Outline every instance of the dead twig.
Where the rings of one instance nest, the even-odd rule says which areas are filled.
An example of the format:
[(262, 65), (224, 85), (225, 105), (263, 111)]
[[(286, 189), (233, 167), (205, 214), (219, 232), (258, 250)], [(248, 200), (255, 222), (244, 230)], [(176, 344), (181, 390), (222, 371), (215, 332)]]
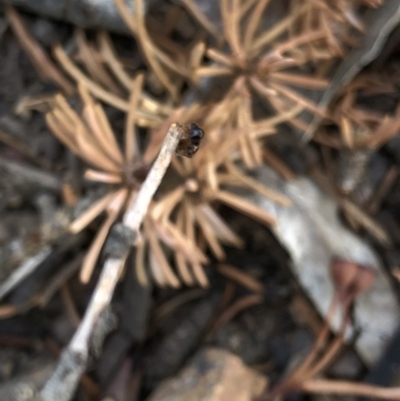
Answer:
[(219, 42), (221, 42), (219, 30), (212, 21), (210, 21), (200, 8), (195, 1), (191, 0), (181, 0), (181, 2), (193, 16), (203, 27), (207, 31)]
[(258, 293), (264, 293), (265, 289), (264, 285), (258, 280), (253, 277), (247, 273), (231, 265), (227, 264), (220, 264), (217, 268), (218, 272), (223, 275), (237, 283), (243, 287), (251, 291)]
[(158, 323), (160, 320), (163, 321), (169, 316), (177, 309), (181, 306), (194, 300), (196, 300), (205, 295), (206, 291), (202, 288), (195, 288), (197, 289), (190, 290), (171, 299), (167, 301), (158, 307), (154, 312), (154, 321)]
[(86, 368), (89, 354), (90, 341), (96, 326), (103, 313), (107, 311), (116, 285), (122, 273), (125, 262), (132, 245), (137, 243), (139, 236), (139, 230), (153, 196), (159, 185), (170, 163), (174, 152), (179, 142), (181, 133), (178, 124), (172, 124), (163, 143), (161, 150), (148, 175), (137, 195), (126, 211), (122, 223), (116, 226), (120, 229), (114, 231), (120, 246), (110, 250), (109, 254), (104, 264), (102, 272), (89, 305), (78, 329), (67, 347), (63, 353), (56, 369), (42, 390), (41, 395), (44, 401), (66, 401), (70, 399), (75, 390), (81, 375)]
[(253, 294), (251, 295), (243, 296), (235, 302), (224, 311), (221, 314), (217, 319), (213, 325), (213, 326), (208, 334), (209, 338), (210, 338), (212, 334), (225, 325), (230, 321), (238, 314), (243, 311), (253, 306), (261, 304), (264, 300), (262, 295), (258, 294)]

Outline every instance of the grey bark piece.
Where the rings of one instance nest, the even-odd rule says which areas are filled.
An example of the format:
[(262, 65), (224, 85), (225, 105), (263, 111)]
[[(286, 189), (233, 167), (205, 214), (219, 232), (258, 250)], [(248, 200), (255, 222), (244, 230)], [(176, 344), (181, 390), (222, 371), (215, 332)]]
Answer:
[[(13, 5), (25, 10), (41, 16), (69, 22), (82, 28), (100, 28), (123, 34), (131, 34), (128, 28), (122, 20), (114, 4), (113, 0), (0, 0), (0, 3)], [(128, 6), (132, 10), (134, 5), (134, 1), (128, 0), (124, 0)], [(146, 10), (154, 0), (148, 0), (144, 2)]]
[[(291, 255), (293, 272), (321, 315), (326, 316), (333, 296), (333, 285), (330, 273), (329, 264), (333, 256), (345, 258), (371, 267), (377, 274), (371, 289), (357, 298), (354, 307), (354, 328), (360, 332), (355, 341), (355, 348), (366, 365), (370, 366), (377, 362), (397, 328), (400, 316), (400, 309), (388, 279), (377, 256), (369, 245), (343, 226), (338, 217), (338, 207), (335, 201), (319, 189), (313, 182), (306, 178), (299, 178), (289, 182), (282, 182), (275, 172), (265, 166), (256, 170), (259, 181), (271, 187), (277, 188), (289, 197), (294, 204), (290, 207), (283, 207), (262, 196), (248, 193), (241, 195), (271, 214), (277, 219), (277, 225), (271, 229), (278, 239)], [(338, 313), (333, 322), (333, 328), (337, 330), (341, 318)]]

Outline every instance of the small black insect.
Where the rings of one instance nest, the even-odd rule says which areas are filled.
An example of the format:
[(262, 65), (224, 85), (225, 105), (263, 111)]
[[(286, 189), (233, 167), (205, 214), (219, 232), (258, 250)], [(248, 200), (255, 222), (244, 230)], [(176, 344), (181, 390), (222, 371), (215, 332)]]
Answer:
[(176, 154), (190, 158), (197, 152), (200, 146), (201, 141), (204, 136), (204, 131), (195, 123), (188, 123), (190, 124), (180, 125), (182, 131), (181, 138), (176, 149)]

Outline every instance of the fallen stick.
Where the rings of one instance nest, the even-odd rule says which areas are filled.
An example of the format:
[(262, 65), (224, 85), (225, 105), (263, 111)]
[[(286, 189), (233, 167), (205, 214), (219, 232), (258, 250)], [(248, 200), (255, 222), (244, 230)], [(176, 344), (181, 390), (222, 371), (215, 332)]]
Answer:
[(81, 323), (66, 349), (63, 352), (55, 370), (41, 392), (42, 401), (69, 401), (73, 396), (81, 375), (85, 370), (87, 366), (92, 336), (103, 314), (107, 312), (116, 286), (123, 270), (124, 264), (132, 245), (136, 245), (139, 234), (139, 230), (150, 203), (171, 161), (172, 156), (178, 144), (181, 134), (181, 130), (177, 124), (172, 124), (164, 140), (161, 150), (148, 175), (137, 195), (128, 208), (121, 223), (115, 225), (105, 246), (105, 252), (107, 256), (103, 269), (91, 300)]

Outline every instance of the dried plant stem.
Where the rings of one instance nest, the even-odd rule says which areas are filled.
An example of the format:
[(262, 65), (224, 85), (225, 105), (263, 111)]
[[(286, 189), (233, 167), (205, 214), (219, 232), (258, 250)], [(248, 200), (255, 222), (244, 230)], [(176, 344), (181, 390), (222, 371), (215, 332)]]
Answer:
[(250, 54), (257, 54), (265, 45), (281, 35), (287, 28), (291, 26), (298, 17), (303, 11), (305, 7), (304, 6), (299, 8), (297, 11), (292, 13), (287, 17), (283, 19), (278, 23), (273, 26), (272, 28), (261, 35), (254, 41), (250, 49)]
[(279, 204), (287, 207), (292, 205), (291, 200), (286, 196), (278, 192), (268, 188), (262, 184), (243, 173), (232, 163), (228, 162), (226, 165), (231, 175), (238, 179), (242, 184), (268, 198)]
[(137, 28), (134, 20), (131, 16), (129, 10), (123, 0), (114, 0), (114, 3), (121, 17), (125, 23), (135, 36)]
[(67, 54), (60, 45), (56, 45), (53, 50), (54, 56), (67, 73), (76, 81), (86, 86), (92, 94), (103, 101), (120, 110), (125, 111), (129, 111), (129, 103), (123, 99), (102, 88), (99, 84), (89, 78), (77, 68)]
[(111, 40), (107, 32), (105, 31), (100, 31), (98, 34), (98, 40), (101, 54), (104, 61), (117, 79), (124, 88), (129, 91), (131, 90), (131, 83), (132, 79), (126, 72), (121, 62), (119, 61)]
[(249, 274), (234, 266), (227, 264), (221, 264), (217, 266), (217, 271), (221, 274), (225, 276), (229, 279), (237, 283), (243, 287), (247, 288), (247, 289), (256, 293), (262, 293), (265, 291), (265, 287), (260, 281), (253, 277)]
[[(165, 70), (163, 63), (169, 64), (171, 60), (153, 45), (153, 43), (148, 34), (145, 24), (144, 5), (143, 0), (139, 0), (135, 2), (135, 16), (131, 16), (129, 12), (128, 13), (131, 19), (129, 26), (133, 25), (135, 28), (135, 32), (134, 32), (139, 40), (144, 55), (154, 73), (172, 96), (177, 98), (177, 89)], [(169, 67), (173, 69), (174, 65), (172, 62)], [(127, 13), (125, 6), (124, 12)]]
[(235, 67), (234, 63), (230, 57), (219, 51), (211, 48), (206, 50), (206, 55), (214, 61), (232, 69)]
[(325, 323), (320, 333), (308, 355), (302, 363), (296, 370), (292, 376), (290, 380), (293, 381), (297, 380), (306, 375), (314, 361), (315, 361), (319, 353), (325, 345), (329, 335), (332, 320), (335, 313), (339, 304), (340, 299), (338, 294), (335, 294), (335, 296), (333, 299), (325, 321)]
[(312, 393), (349, 394), (347, 395), (361, 396), (373, 398), (378, 398), (391, 400), (400, 399), (400, 387), (387, 388), (370, 385), (361, 383), (357, 383), (346, 381), (315, 379), (303, 381), (299, 386), (298, 389), (306, 392)]
[(214, 25), (202, 11), (198, 6), (196, 2), (192, 0), (181, 0), (181, 1), (186, 8), (190, 11), (194, 18), (196, 18), (199, 23), (218, 41), (220, 42), (220, 36), (218, 28)]
[(115, 196), (116, 192), (115, 191), (107, 194), (95, 202), (91, 207), (69, 225), (69, 230), (71, 233), (75, 234), (81, 231), (92, 221), (104, 211)]
[(243, 55), (241, 44), (239, 40), (239, 31), (238, 27), (239, 23), (239, 4), (237, 0), (230, 1), (222, 0), (221, 3), (221, 11), (223, 22), (224, 32), (225, 36), (233, 51), (240, 61), (242, 58), (242, 53)]
[(92, 77), (104, 87), (119, 96), (123, 96), (123, 93), (119, 86), (115, 83), (114, 79), (105, 67), (102, 60), (99, 59), (99, 55), (96, 52), (93, 46), (88, 41), (85, 33), (82, 29), (76, 28), (75, 35), (76, 40), (78, 48), (78, 54), (81, 60)]
[(256, 31), (260, 24), (260, 21), (263, 16), (265, 10), (270, 0), (260, 0), (255, 6), (249, 18), (249, 21), (247, 25), (247, 28), (244, 35), (244, 48), (250, 48), (251, 44), (254, 39)]
[(219, 190), (212, 193), (214, 198), (238, 211), (249, 215), (260, 222), (268, 225), (272, 225), (276, 224), (276, 219), (270, 214), (257, 208), (254, 204), (246, 200), (241, 197), (234, 195), (226, 191)]
[(121, 183), (121, 176), (117, 174), (113, 173), (108, 173), (91, 169), (85, 170), (84, 177), (87, 181), (88, 180), (106, 183), (111, 184), (117, 184)]
[(291, 181), (295, 176), (292, 170), (273, 152), (266, 147), (264, 147), (263, 152), (264, 159), (266, 163), (273, 167), (282, 177), (288, 181)]
[[(113, 255), (107, 258), (92, 298), (80, 325), (61, 358), (55, 371), (43, 389), (41, 395), (44, 401), (56, 400), (63, 401), (69, 400), (75, 390), (81, 375), (86, 368), (88, 360), (90, 341), (93, 332), (102, 314), (106, 312), (111, 301), (114, 290), (120, 277), (127, 257), (132, 244), (128, 244), (118, 252), (118, 257)], [(138, 232), (154, 194), (162, 180), (169, 165), (173, 154), (178, 144), (181, 134), (177, 124), (172, 124), (163, 143), (161, 150), (154, 164), (136, 197), (129, 206), (123, 218), (123, 226), (136, 234), (135, 244), (137, 242)]]
[(341, 207), (353, 218), (373, 236), (382, 244), (386, 246), (390, 245), (391, 241), (389, 234), (381, 224), (366, 213), (359, 207), (348, 199), (342, 197), (339, 201)]
[(202, 231), (204, 239), (209, 246), (211, 250), (218, 260), (221, 260), (225, 258), (225, 253), (213, 230), (212, 226), (209, 225), (203, 215), (200, 208), (196, 207), (194, 215), (198, 224)]
[(138, 108), (140, 97), (144, 80), (144, 74), (138, 74), (136, 78), (132, 80), (131, 89), (130, 103), (130, 107), (128, 112), (127, 117), (125, 132), (125, 157), (126, 163), (132, 163), (137, 155), (138, 151), (138, 144), (136, 143), (135, 130), (134, 128), (136, 116), (136, 111)]
[(220, 328), (227, 324), (231, 320), (239, 313), (253, 306), (261, 304), (264, 300), (262, 294), (253, 294), (245, 296), (240, 298), (226, 309), (222, 313), (215, 322), (209, 334), (210, 335)]
[(89, 282), (99, 256), (103, 245), (112, 226), (116, 220), (128, 195), (128, 190), (125, 188), (118, 190), (110, 202), (107, 207), (107, 212), (108, 216), (97, 233), (93, 242), (90, 247), (88, 252), (85, 257), (82, 266), (80, 277), (81, 282), (85, 284)]
[(344, 340), (345, 331), (350, 321), (348, 316), (344, 318), (340, 332), (322, 357), (307, 373), (307, 376), (310, 378), (314, 377), (325, 369), (335, 358), (342, 348)]
[(180, 281), (169, 264), (166, 256), (163, 250), (159, 240), (155, 233), (155, 228), (151, 221), (150, 217), (149, 219), (145, 219), (144, 224), (152, 256), (153, 259), (150, 258), (150, 263), (152, 272), (155, 278), (159, 276), (158, 275), (163, 277), (162, 282), (167, 285), (171, 286), (173, 288), (178, 288), (182, 285)]
[(161, 319), (165, 319), (169, 316), (179, 307), (191, 301), (198, 299), (202, 297), (206, 294), (205, 290), (201, 288), (197, 288), (185, 292), (176, 296), (160, 305), (154, 312), (154, 316), (153, 320), (156, 322), (160, 321)]

